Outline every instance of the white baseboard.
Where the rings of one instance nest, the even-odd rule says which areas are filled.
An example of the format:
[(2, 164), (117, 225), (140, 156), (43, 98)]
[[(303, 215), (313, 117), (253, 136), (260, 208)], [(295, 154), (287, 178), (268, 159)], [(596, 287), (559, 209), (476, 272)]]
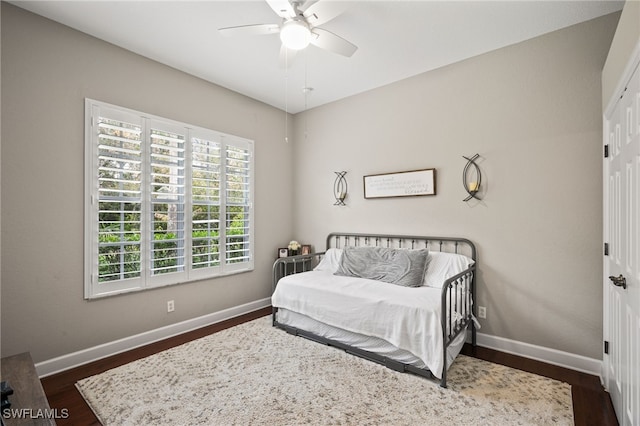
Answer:
[(594, 359), (570, 353), (517, 341), (495, 336), (479, 333), (477, 333), (477, 345), (491, 349), (531, 359), (566, 368), (586, 373), (602, 378), (602, 360)]
[(44, 377), (85, 364), (152, 343), (177, 335), (261, 309), (271, 305), (271, 298), (266, 298), (252, 302), (163, 327), (72, 353), (34, 364), (39, 377)]

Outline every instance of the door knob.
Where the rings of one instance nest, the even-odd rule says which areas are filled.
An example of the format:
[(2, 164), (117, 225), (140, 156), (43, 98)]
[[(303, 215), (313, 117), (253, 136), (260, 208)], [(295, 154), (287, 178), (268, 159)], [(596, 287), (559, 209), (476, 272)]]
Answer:
[(618, 277), (610, 276), (609, 277), (613, 284), (624, 289), (628, 288), (627, 287), (626, 283), (626, 279), (621, 273)]

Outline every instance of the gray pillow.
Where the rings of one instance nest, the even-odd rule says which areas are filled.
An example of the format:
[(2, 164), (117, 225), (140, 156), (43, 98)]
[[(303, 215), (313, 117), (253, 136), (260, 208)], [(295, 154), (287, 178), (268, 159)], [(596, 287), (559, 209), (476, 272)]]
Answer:
[(371, 279), (393, 284), (410, 287), (418, 287), (422, 285), (426, 268), (428, 253), (427, 249), (414, 250), (377, 247), (345, 247), (342, 254), (336, 275), (357, 277)]

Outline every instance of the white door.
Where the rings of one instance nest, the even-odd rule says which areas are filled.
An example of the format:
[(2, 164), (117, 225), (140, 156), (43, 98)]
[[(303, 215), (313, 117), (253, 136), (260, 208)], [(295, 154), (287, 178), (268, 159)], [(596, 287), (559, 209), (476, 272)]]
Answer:
[(605, 113), (604, 126), (604, 136), (608, 157), (604, 161), (604, 232), (609, 254), (605, 256), (604, 273), (604, 329), (605, 339), (608, 343), (608, 354), (604, 355), (605, 384), (610, 394), (620, 424), (640, 426), (640, 143), (640, 71), (637, 65), (620, 98), (610, 111)]

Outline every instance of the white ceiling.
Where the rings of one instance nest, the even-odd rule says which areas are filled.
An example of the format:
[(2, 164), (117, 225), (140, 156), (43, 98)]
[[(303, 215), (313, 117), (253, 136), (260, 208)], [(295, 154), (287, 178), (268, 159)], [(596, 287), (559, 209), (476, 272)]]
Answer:
[[(10, 1), (18, 6), (157, 61), (289, 112), (295, 113), (362, 92), (571, 25), (620, 10), (625, 2), (616, 0), (596, 1), (520, 1), (385, 1), (365, 0), (344, 2), (345, 12), (322, 27), (356, 44), (359, 48), (350, 59), (310, 46), (296, 57), (288, 70), (279, 66), (280, 39), (277, 35), (225, 38), (216, 29), (223, 27), (261, 23), (280, 23), (279, 19), (265, 1)], [(305, 96), (304, 87), (314, 88)]]

